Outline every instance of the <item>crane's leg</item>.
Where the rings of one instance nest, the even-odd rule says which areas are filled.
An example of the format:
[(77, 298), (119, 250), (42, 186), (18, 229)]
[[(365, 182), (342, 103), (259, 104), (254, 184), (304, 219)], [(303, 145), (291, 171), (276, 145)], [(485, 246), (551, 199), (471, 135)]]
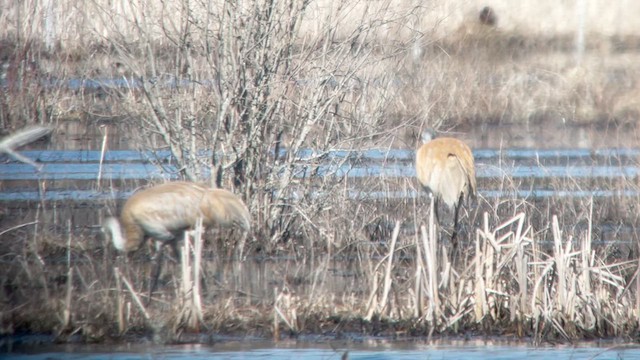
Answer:
[(441, 228), (439, 217), (440, 219), (439, 208), (439, 198), (432, 195), (430, 199), (430, 211), (432, 211), (434, 216), (434, 220), (435, 232), (437, 238), (439, 239), (440, 237), (440, 233), (442, 226)]
[(177, 236), (172, 240), (169, 243), (173, 251), (173, 255), (178, 263), (181, 263), (182, 259), (181, 254), (182, 254), (181, 247), (179, 243), (180, 238), (181, 239), (185, 239), (187, 233), (185, 232), (181, 232), (183, 233)]
[(454, 217), (453, 228), (451, 234), (450, 245), (448, 252), (448, 257), (452, 263), (456, 263), (457, 254), (458, 250), (457, 231), (458, 214), (459, 206), (455, 205), (454, 208)]
[(161, 241), (157, 241), (156, 244), (157, 245), (156, 256), (154, 256), (155, 266), (152, 273), (151, 278), (151, 283), (149, 286), (149, 298), (147, 301), (147, 306), (151, 301), (151, 296), (158, 287), (158, 279), (160, 279), (160, 275), (162, 272), (162, 264), (164, 261), (164, 249), (166, 244)]
[(150, 283), (149, 294), (148, 298), (147, 305), (150, 303), (153, 293), (156, 289), (158, 284), (159, 277), (161, 273), (162, 264), (164, 260), (164, 243), (158, 242), (159, 244), (154, 260), (155, 264), (152, 271), (150, 279)]
[(454, 220), (452, 233), (451, 237), (451, 241), (453, 248), (457, 247), (457, 240), (458, 224), (459, 210), (461, 205), (459, 202), (454, 208)]
[(459, 223), (459, 211), (462, 204), (464, 197), (462, 193), (454, 207), (454, 220), (452, 234), (451, 238), (452, 250), (452, 254), (455, 254), (456, 251), (458, 246), (457, 235)]
[(154, 260), (155, 264), (151, 275), (148, 302), (150, 302), (153, 293), (156, 289), (158, 284), (159, 277), (161, 273), (162, 264), (164, 260), (164, 247), (165, 246), (161, 245), (157, 252)]
[(155, 266), (150, 279), (149, 302), (153, 293), (156, 289), (164, 260), (165, 254), (165, 247), (170, 246), (172, 249), (177, 262), (181, 262), (181, 251), (178, 243), (184, 236), (186, 232), (178, 232), (183, 235), (177, 237), (174, 233), (167, 232), (161, 233), (159, 232), (155, 234), (158, 240), (156, 241), (157, 249), (154, 261), (155, 261)]

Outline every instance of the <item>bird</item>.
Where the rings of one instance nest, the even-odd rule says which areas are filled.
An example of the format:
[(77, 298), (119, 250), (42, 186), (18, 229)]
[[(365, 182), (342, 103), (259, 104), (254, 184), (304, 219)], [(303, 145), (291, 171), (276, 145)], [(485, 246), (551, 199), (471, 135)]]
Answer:
[(449, 137), (433, 138), (433, 132), (427, 129), (422, 136), (423, 143), (416, 152), (415, 165), (417, 178), (422, 187), (434, 198), (436, 215), (439, 223), (438, 206), (441, 201), (450, 209), (454, 209), (454, 224), (451, 239), (453, 246), (457, 246), (456, 236), (457, 232), (459, 210), (463, 202), (476, 197), (476, 183), (474, 159), (472, 152), (468, 145), (458, 139)]
[(180, 181), (173, 181), (150, 187), (135, 193), (126, 201), (121, 211), (119, 220), (113, 217), (107, 218), (105, 225), (107, 232), (111, 234), (114, 247), (119, 251), (130, 252), (139, 248), (145, 238), (149, 237), (164, 243), (169, 243), (179, 240), (179, 236), (186, 230), (194, 227), (198, 218), (202, 217), (204, 226), (216, 224), (223, 226), (238, 225), (242, 230), (250, 231), (250, 214), (245, 204), (235, 195), (227, 190), (221, 189), (210, 189), (200, 184)]
[(217, 188), (213, 189), (196, 183), (183, 181), (174, 181), (153, 186), (134, 193), (125, 203), (118, 218), (112, 217), (107, 218), (103, 225), (104, 232), (110, 235), (114, 247), (121, 252), (128, 253), (134, 252), (141, 247), (145, 239), (152, 238), (156, 240), (158, 246), (157, 263), (150, 294), (155, 290), (156, 283), (159, 276), (163, 253), (163, 245), (170, 245), (174, 249), (174, 253), (179, 254), (177, 243), (183, 236), (185, 231), (194, 228), (198, 219), (202, 217), (204, 226), (218, 225), (224, 227), (231, 227), (235, 226), (248, 233), (251, 229), (251, 218), (248, 208), (241, 199), (228, 190)]
[(35, 167), (39, 170), (43, 167), (39, 164), (15, 151), (15, 149), (37, 140), (42, 137), (49, 135), (54, 130), (50, 127), (40, 126), (32, 126), (30, 127), (26, 127), (4, 138), (0, 142), (0, 153), (5, 153), (17, 160)]

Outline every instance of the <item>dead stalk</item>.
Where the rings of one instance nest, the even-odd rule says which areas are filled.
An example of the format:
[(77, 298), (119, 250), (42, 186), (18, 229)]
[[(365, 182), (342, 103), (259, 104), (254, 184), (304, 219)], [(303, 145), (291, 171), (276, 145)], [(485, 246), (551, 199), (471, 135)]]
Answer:
[(380, 313), (384, 313), (385, 309), (390, 312), (391, 307), (388, 303), (388, 298), (392, 283), (392, 279), (393, 261), (396, 244), (400, 229), (400, 223), (398, 220), (395, 225), (388, 254), (387, 255), (387, 265), (385, 269), (384, 283), (383, 287), (382, 296), (380, 303), (382, 307), (379, 310)]
[(431, 198), (429, 221), (429, 225), (428, 232), (425, 226), (421, 227), (423, 252), (426, 274), (425, 279), (427, 283), (425, 286), (428, 298), (428, 305), (425, 313), (425, 317), (432, 325), (432, 329), (437, 325), (441, 310), (440, 307), (438, 285), (439, 283), (437, 273), (439, 266), (437, 251), (437, 225), (435, 221), (435, 200)]
[[(278, 292), (277, 288), (273, 290), (277, 293), (274, 304), (274, 330), (274, 334), (279, 333), (278, 326), (279, 320), (284, 321), (287, 326), (291, 331), (295, 332), (296, 328), (294, 324), (295, 318), (295, 308), (290, 317), (286, 316), (281, 309), (281, 305), (284, 305), (284, 309), (291, 310), (290, 298), (288, 294), (285, 294), (285, 290)], [(282, 303), (285, 302), (285, 304)]]
[(134, 290), (132, 286), (125, 276), (120, 272), (118, 268), (113, 268), (116, 273), (121, 279), (127, 288), (132, 297), (133, 297), (134, 301), (143, 315), (144, 319), (148, 322), (149, 322), (151, 318), (149, 314), (145, 308), (141, 300), (138, 295)]
[(280, 312), (278, 309), (278, 292), (277, 288), (274, 288), (274, 296), (273, 313), (272, 320), (273, 318), (272, 325), (273, 329), (272, 330), (273, 335), (273, 339), (275, 342), (279, 341), (280, 336), (279, 329), (279, 322)]
[(368, 301), (367, 302), (367, 308), (366, 306), (367, 311), (365, 316), (365, 320), (371, 320), (378, 307), (377, 294), (379, 286), (379, 274), (376, 267), (371, 278), (371, 289)]
[[(419, 318), (423, 317), (424, 303), (424, 298), (427, 296), (425, 292), (425, 288), (423, 282), (424, 280), (422, 276), (425, 270), (425, 266), (424, 259), (421, 253), (420, 237), (416, 236), (415, 244), (416, 252), (416, 264), (414, 286), (414, 296), (415, 294), (414, 303), (414, 317)], [(417, 230), (415, 234), (418, 234)]]
[(101, 187), (101, 182), (103, 166), (103, 163), (107, 146), (108, 136), (108, 126), (104, 125), (99, 127), (102, 130), (104, 130), (103, 134), (103, 138), (101, 148), (101, 152), (100, 156), (98, 172), (97, 179), (97, 188), (100, 189)]
[(193, 279), (193, 292), (194, 314), (195, 319), (192, 328), (196, 330), (203, 321), (202, 303), (200, 286), (201, 282), (201, 264), (202, 260), (203, 238), (202, 240), (203, 232), (203, 219), (199, 218), (196, 224), (194, 239), (194, 244)]
[(127, 325), (125, 321), (124, 310), (124, 298), (123, 294), (121, 281), (117, 267), (114, 267), (114, 275), (116, 283), (116, 315), (118, 327), (118, 334), (124, 334), (125, 330), (127, 329)]
[(68, 220), (67, 229), (68, 229), (67, 248), (67, 287), (65, 305), (65, 309), (63, 315), (63, 324), (62, 328), (65, 329), (70, 325), (71, 311), (72, 300), (73, 286), (73, 268), (71, 265), (71, 245), (72, 237), (71, 220)]
[(180, 266), (181, 272), (180, 289), (181, 287), (180, 298), (181, 299), (179, 307), (181, 314), (181, 323), (186, 323), (189, 329), (198, 329), (198, 320), (197, 311), (195, 304), (193, 276), (194, 278), (194, 269), (191, 252), (192, 248), (189, 232), (185, 232), (184, 237), (184, 243), (181, 252)]

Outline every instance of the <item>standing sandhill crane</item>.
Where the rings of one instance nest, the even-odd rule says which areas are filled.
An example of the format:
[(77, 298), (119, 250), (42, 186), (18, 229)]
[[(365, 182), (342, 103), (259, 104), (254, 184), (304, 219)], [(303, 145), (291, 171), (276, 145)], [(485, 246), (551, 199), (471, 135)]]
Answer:
[[(194, 183), (177, 181), (154, 186), (135, 193), (126, 202), (121, 212), (119, 220), (113, 217), (106, 219), (104, 226), (105, 233), (110, 233), (115, 248), (121, 251), (130, 252), (140, 248), (145, 238), (153, 238), (163, 245), (167, 244), (171, 245), (177, 254), (177, 244), (186, 230), (193, 228), (201, 216), (203, 220), (203, 225), (237, 226), (246, 232), (250, 231), (250, 214), (245, 204), (235, 194), (223, 189), (211, 189)], [(157, 263), (150, 295), (154, 289), (160, 272), (163, 250), (163, 246), (159, 247)]]
[(449, 209), (454, 208), (454, 225), (451, 238), (452, 245), (457, 246), (456, 238), (459, 210), (462, 202), (469, 198), (476, 196), (476, 182), (473, 156), (470, 147), (463, 142), (454, 138), (437, 138), (432, 140), (432, 134), (428, 130), (422, 135), (423, 143), (416, 153), (416, 172), (418, 180), (425, 190), (434, 197), (436, 214), (439, 223), (437, 211), (439, 202), (443, 201)]

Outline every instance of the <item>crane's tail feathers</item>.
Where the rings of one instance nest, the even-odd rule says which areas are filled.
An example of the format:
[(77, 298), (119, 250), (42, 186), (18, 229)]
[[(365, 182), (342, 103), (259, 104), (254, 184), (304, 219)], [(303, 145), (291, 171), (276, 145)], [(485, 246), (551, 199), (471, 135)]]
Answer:
[(121, 227), (119, 222), (117, 218), (111, 217), (106, 219), (104, 224), (104, 228), (106, 232), (110, 233), (113, 244), (116, 249), (120, 251), (124, 251), (126, 247), (126, 242), (123, 236), (121, 231)]
[(0, 152), (4, 152), (7, 150), (13, 150), (18, 147), (25, 145), (34, 141), (42, 137), (47, 135), (52, 132), (52, 128), (48, 127), (37, 126), (33, 127), (28, 127), (8, 136), (0, 141)]
[(32, 166), (36, 168), (39, 171), (43, 170), (42, 169), (42, 165), (37, 163), (29, 158), (9, 148), (2, 148), (4, 149), (0, 149), (0, 153), (2, 153), (3, 152), (12, 157), (16, 160)]
[(6, 137), (0, 141), (0, 153), (5, 153), (18, 161), (34, 166), (40, 171), (42, 166), (30, 159), (14, 151), (18, 147), (25, 145), (51, 133), (53, 128), (48, 127), (36, 126), (34, 127), (28, 127)]

